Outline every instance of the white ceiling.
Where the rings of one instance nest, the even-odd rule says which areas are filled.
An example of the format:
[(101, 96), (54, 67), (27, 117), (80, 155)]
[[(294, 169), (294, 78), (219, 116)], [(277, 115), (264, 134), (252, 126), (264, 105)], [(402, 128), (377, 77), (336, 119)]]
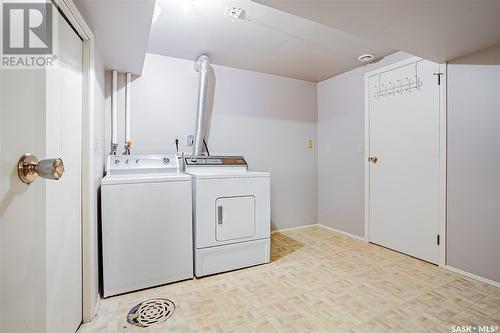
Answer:
[[(377, 42), (362, 39), (317, 23), (247, 0), (234, 1), (218, 0), (158, 0), (157, 3), (161, 9), (161, 14), (156, 22), (152, 25), (147, 50), (152, 53), (194, 60), (203, 53), (209, 55), (212, 63), (317, 82), (354, 68), (360, 65), (357, 57), (361, 54), (369, 52), (375, 53), (379, 58), (397, 50), (390, 47), (386, 47)], [(237, 6), (246, 10), (246, 19), (233, 21), (223, 13), (227, 6)]]
[(155, 0), (74, 0), (75, 4), (87, 23), (93, 31), (106, 69), (109, 70), (116, 70), (120, 72), (130, 72), (134, 74), (140, 75), (143, 67), (147, 43), (154, 8)]
[(258, 2), (326, 25), (371, 40), (380, 42), (384, 45), (432, 60), (439, 62), (450, 60), (483, 49), (500, 44), (500, 0), (435, 0), (431, 1), (405, 0), (392, 1), (370, 0), (347, 1), (343, 0), (287, 0), (253, 0)]
[[(360, 66), (357, 58), (361, 53), (373, 52), (379, 58), (397, 50), (401, 50), (439, 62), (453, 59), (489, 47), (500, 44), (500, 0), (393, 0), (360, 0), (356, 1), (332, 0), (156, 0), (162, 11), (157, 22), (151, 25), (155, 0), (73, 0), (83, 16), (94, 31), (106, 68), (141, 75), (146, 50), (153, 53), (194, 60), (202, 53), (209, 54), (213, 63), (218, 64), (317, 82)], [(241, 7), (246, 10), (246, 19), (234, 22), (223, 14), (227, 6)]]

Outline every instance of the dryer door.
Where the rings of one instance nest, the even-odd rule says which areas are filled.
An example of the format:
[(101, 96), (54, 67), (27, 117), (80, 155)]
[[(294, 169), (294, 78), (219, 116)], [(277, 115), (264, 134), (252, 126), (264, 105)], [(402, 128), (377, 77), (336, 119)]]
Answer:
[(251, 237), (255, 236), (255, 196), (237, 196), (235, 197), (221, 197), (216, 200), (216, 241), (225, 241)]

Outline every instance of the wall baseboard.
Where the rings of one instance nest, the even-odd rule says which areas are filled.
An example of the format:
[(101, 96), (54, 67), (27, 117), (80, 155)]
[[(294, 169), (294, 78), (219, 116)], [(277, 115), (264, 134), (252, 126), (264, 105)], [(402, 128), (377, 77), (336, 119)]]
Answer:
[(360, 236), (349, 233), (332, 227), (321, 224), (318, 223), (317, 225), (325, 229), (338, 233), (342, 235), (366, 242), (368, 241), (364, 238)]
[(271, 233), (281, 232), (285, 231), (289, 231), (301, 229), (310, 227), (314, 226), (318, 226), (318, 224), (316, 223), (312, 224), (311, 224), (300, 226), (287, 228), (279, 229), (272, 230)]
[(452, 272), (480, 281), (491, 285), (500, 288), (500, 282), (494, 281), (469, 272), (461, 270), (451, 266), (447, 265), (444, 268)]

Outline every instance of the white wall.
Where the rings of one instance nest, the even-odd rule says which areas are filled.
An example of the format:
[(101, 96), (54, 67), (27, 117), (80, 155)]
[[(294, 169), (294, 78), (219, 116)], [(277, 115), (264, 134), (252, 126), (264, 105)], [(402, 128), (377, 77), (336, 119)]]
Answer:
[(104, 136), (105, 130), (104, 126), (105, 112), (105, 72), (102, 58), (98, 44), (95, 45), (94, 61), (95, 79), (94, 88), (93, 133), (94, 135), (91, 142), (93, 149), (93, 166), (92, 171), (93, 189), (93, 199), (91, 205), (92, 215), (92, 222), (90, 226), (90, 241), (91, 245), (89, 254), (91, 271), (89, 272), (90, 280), (90, 288), (93, 292), (90, 301), (91, 306), (96, 310), (99, 300), (99, 263), (100, 259), (99, 246), (100, 232), (99, 228), (100, 210), (100, 183), (104, 173), (104, 156), (108, 153), (107, 146), (104, 145)]
[(376, 63), (364, 66), (318, 83), (318, 222), (325, 225), (357, 236), (364, 237), (364, 152), (358, 150), (358, 146), (364, 144), (364, 73), (412, 56), (403, 52), (399, 52), (388, 56)]
[[(215, 87), (212, 111), (209, 120), (208, 144), (211, 154), (240, 154), (246, 157), (250, 169), (271, 172), (272, 226), (279, 229), (316, 223), (317, 219), (317, 115), (316, 84), (277, 76), (214, 65), (210, 86)], [(174, 152), (174, 137), (179, 137), (182, 151), (192, 152), (186, 145), (186, 136), (195, 132), (198, 73), (194, 71), (192, 61), (156, 55), (147, 54), (142, 76), (133, 80), (131, 96), (131, 118), (132, 154)], [(119, 75), (119, 141), (119, 152), (123, 151), (124, 131), (123, 109), (124, 91), (124, 75)], [(107, 73), (107, 110), (106, 146), (110, 136), (110, 97), (111, 74)], [(314, 140), (313, 150), (306, 149), (307, 138)]]

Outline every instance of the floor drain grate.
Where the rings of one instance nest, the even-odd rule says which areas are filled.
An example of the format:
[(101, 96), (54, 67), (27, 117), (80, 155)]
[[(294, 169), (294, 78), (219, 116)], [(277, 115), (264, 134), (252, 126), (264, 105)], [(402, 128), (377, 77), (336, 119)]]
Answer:
[(175, 304), (171, 301), (167, 299), (161, 298), (155, 298), (148, 300), (144, 301), (134, 306), (129, 312), (127, 318), (127, 322), (132, 325), (140, 327), (147, 327), (164, 322), (165, 321), (172, 316), (175, 310)]

